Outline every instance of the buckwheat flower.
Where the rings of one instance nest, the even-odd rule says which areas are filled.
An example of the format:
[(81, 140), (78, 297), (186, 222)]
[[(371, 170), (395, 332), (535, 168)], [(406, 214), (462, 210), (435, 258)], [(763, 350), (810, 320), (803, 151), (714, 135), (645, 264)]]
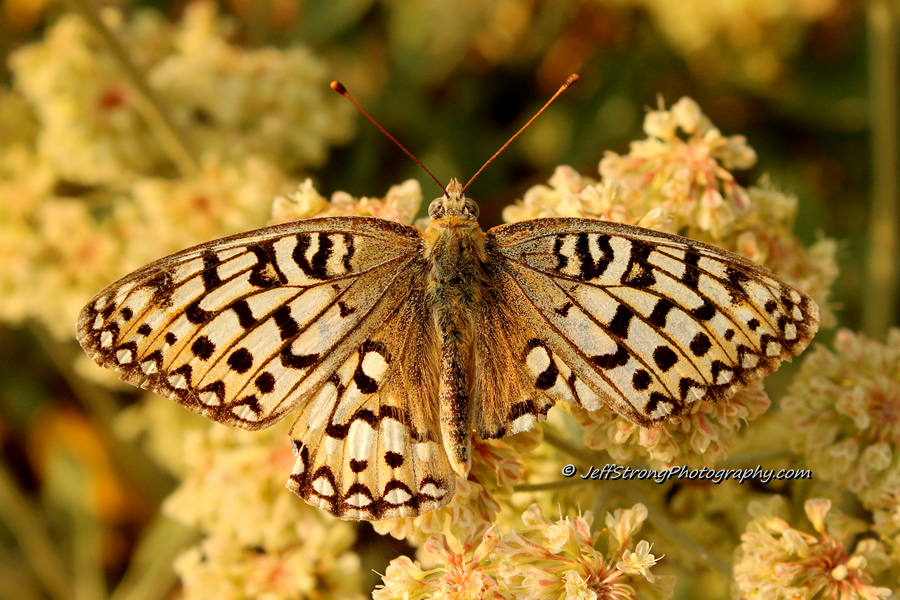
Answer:
[(785, 418), (793, 427), (792, 445), (794, 450), (803, 454), (809, 467), (818, 478), (834, 482), (858, 495), (869, 509), (893, 509), (896, 496), (887, 490), (897, 490), (900, 479), (900, 349), (900, 329), (891, 329), (884, 344), (848, 330), (840, 330), (835, 338), (833, 351), (818, 345), (808, 354), (782, 405)]
[(205, 428), (189, 431), (184, 436), (185, 474), (180, 486), (164, 503), (163, 511), (170, 516), (199, 529), (209, 537), (180, 557), (176, 567), (187, 589), (193, 588), (193, 597), (202, 597), (203, 589), (223, 590), (219, 597), (257, 597), (270, 593), (275, 598), (296, 597), (298, 593), (310, 594), (320, 586), (336, 589), (333, 597), (341, 597), (341, 590), (359, 591), (359, 557), (350, 550), (356, 538), (354, 525), (333, 518), (306, 504), (284, 489), (285, 473), (290, 471), (293, 461), (286, 432), (289, 423), (281, 423), (270, 429), (252, 432), (211, 424)]
[(806, 500), (804, 507), (815, 533), (811, 534), (794, 528), (785, 520), (774, 515), (772, 502), (767, 508), (760, 504), (753, 506), (757, 517), (748, 524), (737, 553), (737, 562), (734, 568), (734, 581), (737, 592), (741, 598), (807, 599), (820, 598), (855, 598), (873, 600), (890, 596), (892, 592), (887, 588), (876, 586), (868, 569), (866, 558), (856, 550), (851, 551), (843, 538), (832, 535), (826, 522), (826, 516), (831, 508), (831, 501), (822, 499)]
[[(63, 13), (55, 24), (47, 30), (43, 40), (23, 47), (9, 57), (15, 85), (32, 106), (42, 126), (37, 139), (39, 153), (63, 179), (88, 185), (126, 183), (136, 172), (152, 172), (167, 163), (156, 140), (146, 124), (137, 105), (138, 95), (122, 78), (120, 68), (107, 48), (81, 17), (73, 13)], [(124, 41), (133, 60), (142, 67), (152, 64), (172, 48), (170, 29), (156, 13), (146, 11), (138, 13), (126, 22), (114, 11), (103, 11), (104, 20), (118, 38)]]
[(497, 566), (491, 563), (491, 555), (499, 541), (500, 536), (495, 527), (489, 530), (474, 544), (461, 546), (448, 540), (447, 536), (439, 535), (429, 538), (422, 548), (423, 557), (435, 566), (423, 571), (418, 564), (405, 557), (400, 557), (391, 562), (380, 584), (373, 593), (373, 600), (436, 598), (450, 600), (513, 599), (510, 595), (502, 593), (496, 578)]
[[(211, 426), (211, 422), (203, 416), (187, 410), (175, 402), (164, 401), (156, 394), (144, 393), (139, 401), (123, 409), (116, 415), (113, 423), (115, 432), (124, 440), (138, 442), (143, 450), (159, 465), (180, 478), (188, 473), (191, 456), (184, 452), (184, 441), (187, 433), (193, 431), (205, 432)], [(91, 373), (105, 373), (108, 371), (91, 369)]]
[(636, 0), (632, 3), (647, 9), (652, 20), (676, 50), (682, 54), (693, 68), (708, 78), (727, 78), (748, 85), (761, 87), (769, 85), (781, 75), (791, 56), (803, 46), (802, 41), (812, 24), (839, 9), (840, 4), (832, 0), (769, 0), (761, 2), (750, 0), (711, 3), (700, 0), (689, 0), (675, 4), (662, 0)]
[(307, 179), (299, 186), (298, 190), (288, 195), (276, 197), (272, 207), (272, 216), (271, 223), (281, 223), (309, 217), (340, 216), (371, 216), (400, 222), (409, 225), (413, 224), (422, 201), (422, 193), (419, 183), (412, 179), (391, 187), (383, 198), (371, 197), (356, 198), (345, 192), (335, 192), (329, 200), (320, 195), (313, 185), (311, 180)]
[(328, 552), (323, 553), (301, 540), (279, 549), (262, 552), (259, 548), (247, 547), (229, 538), (213, 536), (181, 554), (172, 565), (182, 582), (182, 597), (188, 600), (204, 600), (210, 598), (263, 598), (273, 600), (292, 600), (298, 598), (316, 598), (324, 600), (362, 599), (359, 556), (351, 552), (344, 552), (338, 555)]
[(662, 209), (647, 209), (635, 194), (623, 194), (624, 188), (613, 181), (599, 182), (580, 174), (571, 167), (563, 165), (556, 168), (547, 185), (537, 185), (526, 191), (522, 200), (503, 209), (503, 220), (508, 223), (537, 218), (564, 217), (595, 218), (661, 230), (668, 230), (670, 220)]
[(497, 546), (493, 560), (499, 565), (499, 581), (502, 589), (514, 597), (532, 599), (568, 597), (599, 599), (620, 599), (644, 597), (667, 598), (673, 596), (674, 577), (654, 574), (650, 570), (659, 560), (649, 552), (650, 544), (643, 540), (635, 541), (634, 537), (646, 515), (646, 509), (640, 505), (628, 510), (619, 510), (606, 518), (607, 528), (601, 532), (592, 532), (593, 517), (590, 511), (573, 519), (566, 517), (554, 522), (545, 519), (539, 506), (533, 505), (521, 515), (524, 526), (505, 535)]
[(648, 570), (657, 563), (659, 559), (649, 552), (653, 546), (645, 540), (638, 541), (638, 543), (634, 552), (625, 551), (623, 560), (616, 563), (616, 568), (626, 573), (641, 574), (651, 583), (655, 583), (655, 576)]
[(232, 28), (229, 21), (220, 18), (214, 2), (192, 2), (186, 8), (183, 19), (174, 33), (173, 52), (163, 57), (148, 73), (148, 78), (168, 107), (177, 126), (185, 128), (193, 144), (208, 154), (226, 160), (240, 160), (256, 154), (287, 172), (321, 164), (325, 159), (328, 146), (349, 139), (354, 110), (348, 102), (339, 102), (328, 87), (328, 68), (306, 48), (295, 45), (284, 49), (268, 48), (246, 48), (227, 42), (226, 37)]
[(280, 169), (263, 159), (252, 156), (240, 161), (225, 162), (208, 158), (203, 163), (200, 172), (193, 176), (177, 179), (147, 176), (137, 177), (131, 187), (131, 198), (114, 203), (112, 224), (122, 242), (124, 252), (123, 265), (120, 272), (124, 274), (164, 255), (192, 245), (265, 225), (272, 197), (287, 190), (293, 183)]
[(630, 422), (610, 411), (588, 411), (577, 406), (569, 407), (583, 428), (582, 441), (588, 448), (607, 451), (614, 460), (626, 462), (635, 459), (641, 459), (662, 466), (669, 466), (682, 463), (710, 466), (729, 456), (740, 427), (765, 413), (771, 403), (761, 384), (757, 381), (738, 392), (731, 399), (715, 402), (696, 402), (678, 424), (644, 428)]
[(685, 96), (668, 110), (651, 111), (645, 119), (644, 130), (650, 137), (645, 140), (632, 142), (629, 154), (622, 156), (609, 151), (599, 165), (603, 179), (615, 182), (623, 187), (626, 195), (643, 200), (647, 206), (660, 207), (678, 218), (676, 230), (688, 227), (708, 233), (713, 239), (721, 238), (737, 212), (748, 204), (747, 193), (734, 180), (729, 169), (747, 169), (757, 162), (755, 151), (747, 145), (744, 136), (723, 136), (700, 110), (695, 101)]

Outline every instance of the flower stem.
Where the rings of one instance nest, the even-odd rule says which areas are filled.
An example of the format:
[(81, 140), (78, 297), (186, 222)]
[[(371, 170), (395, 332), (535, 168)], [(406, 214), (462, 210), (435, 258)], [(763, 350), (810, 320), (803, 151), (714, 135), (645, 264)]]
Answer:
[(897, 305), (898, 237), (900, 181), (897, 176), (900, 169), (900, 149), (898, 145), (898, 85), (897, 74), (900, 70), (900, 57), (898, 53), (898, 9), (892, 0), (872, 0), (865, 4), (868, 24), (869, 108), (872, 163), (872, 200), (869, 225), (867, 261), (866, 267), (868, 280), (863, 302), (863, 328), (870, 336), (882, 338), (892, 322)]
[(643, 504), (648, 509), (648, 519), (656, 529), (680, 545), (692, 555), (713, 569), (729, 577), (732, 575), (732, 569), (729, 564), (713, 554), (692, 538), (667, 517), (664, 510), (660, 508), (639, 491), (640, 486), (634, 485), (623, 485), (620, 490), (633, 501)]
[(68, 583), (70, 579), (66, 572), (65, 562), (54, 545), (37, 512), (20, 490), (4, 464), (0, 462), (0, 517), (14, 537), (29, 563), (31, 570), (49, 596), (55, 600), (69, 600), (74, 597)]
[(179, 523), (158, 514), (154, 521), (145, 528), (126, 573), (121, 582), (111, 596), (111, 600), (163, 600), (170, 596), (177, 583), (177, 579), (172, 569), (172, 564), (175, 558), (185, 547), (195, 542), (199, 536), (197, 532)]
[(586, 464), (592, 464), (604, 456), (599, 453), (588, 451), (583, 447), (577, 446), (564, 439), (555, 433), (549, 428), (545, 426), (543, 434), (544, 441), (572, 457), (581, 461)]
[(138, 95), (136, 107), (142, 114), (161, 146), (182, 176), (192, 175), (199, 171), (198, 163), (170, 119), (157, 95), (150, 87), (144, 75), (133, 62), (124, 48), (86, 0), (67, 0), (69, 6), (83, 18), (88, 24), (103, 40), (118, 63), (126, 80), (133, 86)]

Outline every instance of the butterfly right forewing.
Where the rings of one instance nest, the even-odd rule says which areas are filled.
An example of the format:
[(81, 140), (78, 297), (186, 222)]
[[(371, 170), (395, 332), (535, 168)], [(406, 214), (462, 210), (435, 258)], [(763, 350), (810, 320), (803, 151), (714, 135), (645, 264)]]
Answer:
[(818, 308), (807, 295), (779, 280), (767, 270), (735, 254), (692, 240), (630, 226), (588, 219), (544, 219), (497, 227), (488, 232), (489, 247), (493, 250), (507, 301), (543, 344), (538, 359), (556, 374), (568, 369), (577, 401), (592, 411), (607, 406), (644, 427), (683, 414), (694, 401), (726, 398), (751, 382), (775, 370), (780, 362), (803, 352), (818, 328)]

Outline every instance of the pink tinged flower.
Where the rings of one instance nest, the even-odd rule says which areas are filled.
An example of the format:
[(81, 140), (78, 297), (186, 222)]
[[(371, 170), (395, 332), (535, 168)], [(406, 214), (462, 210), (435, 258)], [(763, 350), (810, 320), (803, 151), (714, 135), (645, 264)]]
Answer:
[(590, 589), (588, 581), (583, 578), (575, 570), (569, 570), (564, 577), (566, 598), (568, 600), (597, 600), (598, 596), (596, 592)]
[(624, 547), (630, 540), (634, 534), (638, 532), (641, 528), (648, 515), (647, 509), (643, 504), (637, 503), (630, 509), (616, 509), (613, 514), (607, 514), (605, 522), (612, 538), (618, 543), (620, 547)]
[(832, 507), (832, 503), (830, 499), (810, 499), (805, 502), (804, 507), (806, 514), (816, 531), (825, 535), (825, 516)]
[(406, 556), (399, 556), (390, 562), (382, 579), (383, 583), (378, 585), (372, 594), (373, 600), (390, 600), (396, 598), (410, 599), (421, 597), (422, 593), (426, 591), (427, 587), (424, 581), (429, 572), (421, 569), (418, 564)]

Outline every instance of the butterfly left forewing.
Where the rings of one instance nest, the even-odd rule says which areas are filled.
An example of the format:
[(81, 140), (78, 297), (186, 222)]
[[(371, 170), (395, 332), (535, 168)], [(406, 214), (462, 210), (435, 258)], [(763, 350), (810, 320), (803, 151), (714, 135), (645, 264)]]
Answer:
[(404, 299), (414, 273), (409, 266), (419, 259), (419, 230), (383, 220), (359, 218), (323, 218), (285, 224), (233, 236), (188, 249), (155, 262), (106, 287), (83, 310), (79, 318), (77, 337), (88, 354), (100, 365), (116, 369), (127, 382), (149, 388), (217, 421), (251, 429), (269, 426), (311, 394), (329, 377), (371, 330)]
[(498, 227), (487, 234), (509, 303), (547, 346), (548, 356), (574, 371), (572, 387), (579, 402), (592, 411), (606, 405), (639, 424), (647, 425), (682, 414), (693, 401), (726, 398), (750, 382), (775, 370), (780, 362), (802, 352), (818, 328), (818, 309), (810, 298), (752, 262), (718, 248), (689, 239), (618, 224), (586, 219), (544, 219)]

